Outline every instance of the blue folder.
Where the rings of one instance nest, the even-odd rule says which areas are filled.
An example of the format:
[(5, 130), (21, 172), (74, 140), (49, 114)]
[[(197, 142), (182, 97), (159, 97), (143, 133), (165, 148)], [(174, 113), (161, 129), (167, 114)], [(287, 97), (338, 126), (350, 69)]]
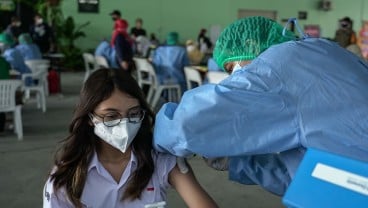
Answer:
[(310, 148), (306, 153), (303, 160), (300, 165), (293, 180), (287, 190), (283, 198), (283, 203), (290, 208), (330, 208), (368, 208), (368, 163), (352, 159), (342, 156)]

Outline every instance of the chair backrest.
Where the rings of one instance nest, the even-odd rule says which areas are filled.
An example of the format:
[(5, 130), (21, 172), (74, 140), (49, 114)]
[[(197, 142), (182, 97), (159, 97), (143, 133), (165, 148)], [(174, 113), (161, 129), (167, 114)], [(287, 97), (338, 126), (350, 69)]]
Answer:
[(197, 84), (198, 86), (202, 85), (202, 79), (200, 74), (199, 71), (192, 67), (184, 67), (184, 71), (185, 73), (187, 86), (188, 90), (194, 88), (193, 83), (193, 82)]
[(143, 79), (142, 75), (143, 73), (147, 73), (149, 77), (148, 76), (148, 80), (151, 80), (151, 85), (154, 87), (158, 85), (158, 82), (156, 74), (154, 69), (152, 65), (147, 59), (143, 58), (134, 58), (135, 63), (138, 74), (137, 73), (138, 82), (142, 79)]
[(0, 80), (0, 112), (5, 112), (10, 111), (14, 109), (16, 105), (15, 97), (16, 97), (16, 89), (22, 85), (22, 81), (20, 80)]
[(211, 83), (217, 84), (221, 82), (223, 80), (229, 76), (228, 74), (224, 72), (210, 71), (208, 71), (206, 77), (207, 75), (208, 82)]
[(109, 66), (108, 62), (105, 57), (101, 56), (97, 56), (99, 55), (95, 56), (95, 61), (98, 68), (109, 68)]
[(87, 71), (91, 71), (97, 68), (97, 66), (95, 58), (93, 54), (89, 53), (83, 53), (83, 58), (86, 72)]
[(49, 67), (50, 67), (50, 60), (44, 59), (37, 59), (33, 60), (26, 60), (25, 63), (30, 69), (33, 73), (40, 71), (42, 71), (47, 72)]

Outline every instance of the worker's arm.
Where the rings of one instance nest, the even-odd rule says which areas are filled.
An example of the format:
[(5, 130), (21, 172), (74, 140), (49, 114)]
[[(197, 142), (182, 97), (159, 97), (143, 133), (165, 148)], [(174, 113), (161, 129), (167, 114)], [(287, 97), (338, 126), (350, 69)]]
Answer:
[(280, 81), (270, 74), (264, 77), (241, 70), (218, 85), (204, 85), (186, 92), (182, 98), (180, 104), (169, 103), (164, 105), (159, 112), (156, 118), (154, 137), (154, 147), (160, 151), (169, 152), (178, 156), (186, 156), (195, 153), (208, 157), (232, 156), (281, 152), (285, 150), (294, 148), (299, 145), (298, 126), (295, 116), (295, 106), (293, 106), (279, 94), (278, 89)]

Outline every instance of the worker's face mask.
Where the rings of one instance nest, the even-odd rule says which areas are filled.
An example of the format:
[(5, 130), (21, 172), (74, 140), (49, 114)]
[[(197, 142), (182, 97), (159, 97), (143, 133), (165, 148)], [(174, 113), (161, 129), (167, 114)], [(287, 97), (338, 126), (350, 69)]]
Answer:
[[(93, 122), (95, 126), (94, 129), (94, 133), (103, 140), (114, 147), (114, 148), (118, 149), (122, 152), (125, 153), (127, 149), (137, 134), (140, 128), (141, 124), (141, 122), (134, 123), (128, 122), (128, 118), (123, 118), (117, 125), (110, 127), (105, 125), (103, 122), (99, 121), (91, 116)], [(114, 123), (118, 121), (110, 121)]]
[(240, 61), (238, 61), (233, 68), (232, 73), (230, 74), (232, 74), (236, 71), (242, 68), (241, 64), (240, 66)]

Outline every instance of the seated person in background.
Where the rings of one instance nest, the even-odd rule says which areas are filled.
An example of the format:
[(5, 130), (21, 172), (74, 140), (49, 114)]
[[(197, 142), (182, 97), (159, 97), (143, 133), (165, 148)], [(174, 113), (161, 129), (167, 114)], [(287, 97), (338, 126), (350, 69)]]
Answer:
[(9, 79), (10, 77), (10, 72), (11, 68), (10, 64), (6, 61), (4, 57), (0, 56), (0, 80), (5, 79)]
[(355, 31), (353, 29), (353, 22), (349, 17), (345, 17), (340, 20), (339, 21), (339, 29), (336, 31), (334, 40), (342, 47), (343, 47), (350, 51), (359, 57), (363, 57), (362, 52), (360, 48), (357, 44), (357, 39)]
[(208, 37), (206, 35), (207, 30), (203, 28), (204, 29), (201, 29), (197, 39), (198, 44), (199, 48), (199, 49), (202, 53), (206, 53), (210, 51), (211, 51), (213, 43), (212, 45), (212, 43)]
[(186, 81), (184, 71), (184, 67), (189, 65), (189, 59), (185, 48), (181, 46), (177, 45), (179, 37), (178, 33), (172, 32), (168, 34), (166, 42), (168, 45), (160, 46), (156, 49), (154, 53), (152, 62), (156, 71), (157, 76), (160, 82), (161, 83), (165, 83), (170, 82), (179, 84), (183, 93), (186, 89)]
[(148, 52), (151, 46), (152, 46), (150, 41), (146, 36), (142, 36), (142, 35), (135, 38), (136, 48), (136, 54), (141, 57), (146, 57), (148, 56)]
[[(9, 72), (11, 68), (9, 63), (2, 57), (0, 55), (0, 80), (5, 79), (9, 79), (10, 77), (10, 76)], [(5, 113), (0, 113), (0, 133), (2, 133), (3, 132), (5, 128), (5, 124), (6, 118)]]
[(207, 64), (208, 71), (222, 71), (222, 70), (217, 64), (213, 58), (209, 58)]
[(142, 28), (143, 22), (144, 21), (140, 18), (137, 18), (135, 23), (135, 27), (132, 28), (130, 33), (134, 37), (132, 38), (136, 38), (140, 36), (146, 36), (146, 32), (145, 29)]
[(21, 26), (21, 22), (19, 18), (20, 17), (14, 16), (11, 18), (11, 22), (8, 26), (4, 32), (8, 34), (16, 41), (17, 41), (19, 36), (22, 32)]
[(157, 39), (155, 34), (153, 33), (151, 33), (150, 36), (150, 41), (151, 45), (155, 46), (153, 47), (158, 47), (160, 45), (160, 41)]
[(116, 58), (116, 52), (114, 48), (112, 47), (111, 46), (107, 40), (103, 40), (97, 47), (94, 54), (96, 56), (101, 56), (105, 57), (105, 58), (108, 62), (109, 66), (113, 68), (119, 68)]
[(26, 60), (33, 60), (42, 59), (42, 55), (40, 50), (38, 46), (32, 42), (32, 39), (28, 33), (24, 33), (19, 36), (19, 44), (15, 47), (22, 55), (25, 61)]
[[(11, 66), (14, 69), (20, 73), (20, 74), (31, 73), (31, 71), (27, 65), (26, 65), (23, 57), (21, 53), (14, 47), (13, 47), (15, 42), (14, 41), (11, 36), (5, 33), (1, 34), (0, 35), (0, 50), (3, 56), (6, 60)], [(31, 84), (32, 80), (26, 82), (26, 84)]]
[(204, 56), (204, 54), (199, 50), (197, 46), (194, 42), (193, 40), (187, 40), (186, 43), (186, 48), (187, 52), (190, 62), (191, 65), (199, 65), (201, 62)]

